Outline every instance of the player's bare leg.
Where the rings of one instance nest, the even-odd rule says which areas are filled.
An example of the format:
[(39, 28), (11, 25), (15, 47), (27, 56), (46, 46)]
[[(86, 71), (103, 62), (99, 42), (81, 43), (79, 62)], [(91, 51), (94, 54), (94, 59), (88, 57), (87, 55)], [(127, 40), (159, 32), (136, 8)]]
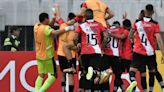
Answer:
[(62, 72), (60, 79), (62, 83), (62, 92), (66, 92), (66, 74)]
[(68, 74), (69, 86), (69, 92), (74, 92), (74, 74)]
[(74, 44), (70, 42), (71, 43), (67, 43), (63, 45), (63, 50), (65, 54), (69, 64), (69, 68), (63, 70), (63, 72), (68, 73), (69, 87), (69, 92), (73, 92), (74, 88), (74, 74), (72, 74), (76, 72), (75, 67), (74, 65), (73, 67), (73, 63), (72, 59), (73, 61), (71, 50), (75, 50), (76, 49), (76, 45), (75, 47)]
[(72, 43), (68, 43), (63, 45), (63, 50), (65, 54), (68, 61), (68, 66), (69, 64), (68, 68), (63, 70), (63, 72), (68, 73), (75, 73), (76, 71), (74, 67), (76, 66), (73, 66), (73, 62), (71, 62), (72, 58), (72, 55), (71, 50), (75, 50), (76, 48), (76, 46)]

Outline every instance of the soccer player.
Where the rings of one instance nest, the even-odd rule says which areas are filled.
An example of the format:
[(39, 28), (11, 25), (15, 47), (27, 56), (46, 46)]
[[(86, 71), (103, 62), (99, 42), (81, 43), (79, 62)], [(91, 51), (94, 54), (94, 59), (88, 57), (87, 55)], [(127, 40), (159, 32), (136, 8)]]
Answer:
[[(114, 14), (110, 8), (108, 8), (108, 7), (105, 3), (100, 0), (87, 0), (82, 4), (82, 8), (80, 12), (81, 16), (83, 14), (84, 10), (89, 9), (93, 10), (94, 14), (94, 20), (100, 23), (105, 27), (107, 27), (107, 23), (106, 22), (107, 20), (112, 18), (114, 15)], [(106, 15), (107, 13), (107, 17)]]
[[(39, 16), (39, 23), (36, 23), (34, 27), (34, 34), (36, 49), (36, 55), (37, 63), (38, 73), (39, 73), (35, 83), (35, 92), (44, 92), (52, 85), (55, 80), (57, 75), (56, 64), (54, 60), (54, 50), (53, 35), (59, 35), (65, 32), (70, 30), (70, 27), (67, 27), (62, 30), (53, 30), (49, 25), (49, 15), (46, 13), (41, 13)], [(44, 78), (46, 74), (47, 74), (50, 73), (45, 81), (43, 85), (42, 84)]]
[(131, 29), (131, 21), (129, 19), (125, 19), (122, 24), (123, 24), (124, 33), (122, 34), (114, 34), (110, 33), (109, 32), (110, 36), (120, 39), (121, 39), (121, 63), (122, 67), (121, 65), (122, 68), (121, 68), (123, 71), (124, 73), (125, 71), (129, 72), (129, 70), (132, 58), (132, 49), (131, 42), (129, 37), (129, 33)]
[(74, 20), (69, 21), (66, 23), (70, 24), (74, 23), (80, 19), (81, 19), (82, 16), (84, 16), (84, 13), (86, 9), (90, 9), (93, 10), (94, 16), (94, 20), (100, 23), (105, 27), (107, 27), (107, 25), (106, 21), (112, 18), (113, 16), (114, 18), (114, 13), (113, 12), (105, 3), (100, 0), (87, 0), (82, 3), (82, 7), (79, 13)]
[(87, 9), (84, 14), (84, 19), (85, 17), (86, 22), (83, 23), (78, 25), (76, 31), (75, 38), (76, 42), (78, 40), (78, 36), (81, 35), (81, 54), (82, 66), (83, 66), (86, 73), (82, 74), (81, 77), (81, 83), (83, 87), (80, 88), (84, 88), (85, 92), (90, 92), (92, 88), (92, 90), (99, 90), (100, 88), (95, 86), (100, 86), (98, 85), (94, 85), (92, 81), (88, 81), (86, 78), (86, 74), (89, 66), (92, 66), (94, 70), (101, 71), (102, 66), (101, 62), (102, 63), (100, 59), (101, 59), (101, 52), (102, 54), (101, 47), (101, 35), (103, 32), (105, 38), (106, 36), (106, 34), (104, 32), (105, 28), (99, 23), (93, 20), (93, 11), (91, 9)]
[[(131, 41), (129, 37), (129, 32), (131, 29), (131, 24), (130, 20), (126, 19), (123, 21), (123, 30), (124, 30), (122, 34), (116, 34), (118, 33), (112, 34), (114, 33), (109, 33), (111, 37), (112, 36), (113, 37), (121, 40), (121, 47), (120, 49), (122, 50), (120, 51), (121, 53), (120, 52), (121, 56), (120, 54), (121, 59), (120, 63), (121, 67), (120, 65), (121, 73), (122, 75), (122, 72), (129, 72), (130, 65), (132, 60), (132, 48)], [(121, 81), (121, 85), (120, 83), (123, 92), (125, 91), (125, 87)]]
[[(106, 47), (103, 51), (104, 51), (104, 61), (106, 62), (105, 66), (109, 68), (110, 67), (112, 67), (113, 73), (115, 74), (114, 87), (113, 91), (116, 92), (119, 86), (120, 87), (122, 88), (122, 90), (126, 90), (125, 89), (123, 86), (123, 82), (121, 78), (121, 71), (120, 66), (121, 68), (119, 58), (121, 53), (120, 48), (121, 48), (121, 44), (120, 39), (117, 38), (112, 36), (108, 36), (108, 39)], [(120, 23), (117, 21), (115, 21), (111, 27), (107, 31), (112, 34), (116, 34), (119, 35), (124, 34), (124, 31), (122, 27), (121, 29)]]
[[(156, 72), (155, 73), (149, 72), (149, 92), (153, 92), (154, 84), (154, 80), (155, 80), (154, 78), (155, 76), (158, 81), (162, 89), (164, 85), (164, 82), (162, 78), (162, 76), (158, 70), (158, 67), (154, 68), (156, 69)], [(143, 19), (144, 15), (145, 17), (144, 10), (141, 10), (139, 17), (139, 19)]]
[(139, 19), (143, 19), (144, 15), (145, 17), (144, 10), (141, 10), (139, 15), (138, 18)]
[[(127, 87), (127, 92), (132, 92), (134, 87), (137, 85), (136, 79), (135, 78), (135, 74), (138, 69), (141, 73), (141, 84), (144, 91), (145, 92), (147, 91), (146, 78), (146, 72), (145, 74), (146, 69), (146, 65), (148, 66), (149, 72), (151, 72), (153, 74), (153, 78), (152, 81), (154, 81), (154, 76), (156, 72), (157, 63), (156, 62), (156, 57), (155, 53), (156, 45), (155, 40), (157, 40), (158, 45), (162, 53), (162, 63), (164, 63), (164, 50), (162, 38), (161, 39), (159, 24), (151, 18), (154, 13), (153, 5), (149, 4), (145, 6), (145, 10), (144, 11), (145, 15), (146, 16), (141, 19), (136, 21), (133, 25), (133, 29), (134, 29), (131, 34), (135, 34), (133, 33), (136, 32), (134, 46), (133, 52), (134, 51), (132, 64), (131, 65), (129, 75), (130, 73), (130, 79), (132, 82), (128, 88)], [(152, 76), (151, 74), (150, 77)], [(163, 90), (163, 85), (162, 88)]]
[[(73, 42), (73, 38), (75, 33), (74, 30), (72, 30), (59, 36), (59, 43), (58, 52), (58, 56), (60, 67), (62, 71), (62, 78), (61, 78), (63, 90), (64, 92), (65, 87), (66, 77), (66, 73), (68, 73), (69, 83), (69, 92), (73, 92), (74, 88), (74, 84), (73, 73), (77, 72), (76, 71), (75, 68), (76, 70), (76, 60), (75, 56), (76, 52), (72, 50), (70, 54), (69, 53), (70, 57), (65, 57), (67, 56), (64, 51), (66, 51), (63, 49), (65, 49), (67, 44), (72, 44)], [(59, 23), (60, 27), (60, 29), (64, 28), (64, 27), (68, 26), (64, 21), (63, 22), (61, 18), (58, 23)], [(69, 13), (68, 18), (68, 20), (72, 19), (76, 16), (72, 13)], [(70, 70), (65, 70), (68, 69)]]
[[(72, 30), (63, 34), (58, 37), (59, 42), (57, 54), (58, 54), (58, 58), (60, 66), (60, 68), (62, 72), (61, 80), (62, 82), (62, 91), (65, 92), (66, 82), (66, 73), (68, 73), (69, 87), (69, 92), (73, 92), (74, 90), (74, 73), (76, 72), (75, 68), (76, 70), (76, 61), (75, 54), (76, 52), (72, 50), (71, 50), (69, 54), (68, 52), (68, 56), (66, 52), (65, 54), (65, 51), (67, 44), (73, 44), (73, 38), (75, 33), (73, 28)], [(68, 26), (61, 17), (60, 14), (60, 7), (57, 3), (54, 8), (55, 8), (56, 12), (53, 13), (56, 13), (55, 18), (56, 16), (56, 21), (57, 21), (60, 27), (60, 29), (64, 29), (64, 27)], [(75, 16), (75, 14), (73, 13), (69, 13), (68, 16), (68, 21), (74, 18)]]

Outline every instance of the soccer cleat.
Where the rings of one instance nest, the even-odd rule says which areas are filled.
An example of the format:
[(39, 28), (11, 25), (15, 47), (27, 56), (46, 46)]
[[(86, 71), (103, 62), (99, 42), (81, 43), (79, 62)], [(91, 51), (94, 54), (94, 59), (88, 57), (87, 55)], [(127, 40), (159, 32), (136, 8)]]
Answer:
[(135, 81), (133, 81), (127, 89), (126, 92), (132, 92), (135, 86), (136, 87), (137, 86), (137, 82)]
[(93, 76), (93, 71), (94, 73), (93, 69), (94, 68), (90, 66), (89, 68), (88, 66), (88, 73), (86, 74), (86, 78), (87, 80), (91, 80)]
[(71, 73), (69, 74), (73, 73), (72, 74), (76, 73), (76, 72), (75, 68), (71, 67), (71, 68), (64, 69), (63, 72), (66, 73)]
[(99, 84), (101, 84), (109, 81), (110, 74), (111, 76), (113, 73), (111, 69), (108, 69), (108, 70), (101, 72)]

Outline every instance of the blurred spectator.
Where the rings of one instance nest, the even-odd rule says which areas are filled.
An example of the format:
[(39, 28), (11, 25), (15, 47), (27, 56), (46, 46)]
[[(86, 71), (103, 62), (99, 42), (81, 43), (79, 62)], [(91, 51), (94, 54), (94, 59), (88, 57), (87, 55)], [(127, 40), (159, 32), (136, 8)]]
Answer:
[(20, 41), (18, 39), (20, 32), (21, 29), (20, 29), (16, 27), (11, 27), (10, 31), (10, 35), (6, 38), (5, 38), (3, 46), (4, 47), (4, 51), (19, 51), (19, 49)]

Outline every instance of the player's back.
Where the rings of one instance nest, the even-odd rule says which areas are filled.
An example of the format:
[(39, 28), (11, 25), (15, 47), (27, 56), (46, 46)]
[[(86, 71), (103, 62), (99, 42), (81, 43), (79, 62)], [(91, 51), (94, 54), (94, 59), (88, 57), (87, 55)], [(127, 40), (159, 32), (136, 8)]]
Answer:
[(107, 25), (105, 19), (106, 9), (108, 8), (107, 5), (100, 0), (87, 0), (85, 1), (86, 5), (86, 8), (91, 9), (94, 11), (94, 20), (101, 23), (103, 26), (107, 27)]
[(94, 54), (98, 53), (96, 54), (101, 54), (101, 35), (102, 33), (105, 29), (100, 23), (96, 22), (93, 20), (91, 21), (90, 21), (83, 23), (79, 25), (78, 26), (76, 30), (76, 32), (80, 33), (81, 35), (81, 43), (82, 47), (81, 50), (81, 54)]
[(36, 52), (36, 58), (42, 60), (49, 59), (53, 57), (54, 53), (54, 48), (53, 37), (47, 32), (51, 32), (49, 31), (45, 31), (50, 29), (51, 30), (49, 26), (48, 25), (44, 25), (37, 23), (34, 27), (34, 36), (35, 40)]
[[(108, 41), (105, 50), (104, 48), (104, 52), (106, 55), (115, 56), (120, 56), (120, 48), (121, 44), (120, 46), (120, 40), (118, 38), (112, 37), (108, 37)], [(110, 29), (108, 31), (114, 34), (122, 34), (123, 33), (123, 29), (121, 27), (117, 28), (114, 26), (110, 27)]]
[(141, 20), (137, 20), (133, 25), (133, 27), (136, 31), (134, 46), (134, 52), (145, 55), (154, 55), (155, 53), (156, 46), (155, 37), (155, 33), (160, 32), (159, 25), (159, 24), (150, 18), (143, 17), (145, 18)]

